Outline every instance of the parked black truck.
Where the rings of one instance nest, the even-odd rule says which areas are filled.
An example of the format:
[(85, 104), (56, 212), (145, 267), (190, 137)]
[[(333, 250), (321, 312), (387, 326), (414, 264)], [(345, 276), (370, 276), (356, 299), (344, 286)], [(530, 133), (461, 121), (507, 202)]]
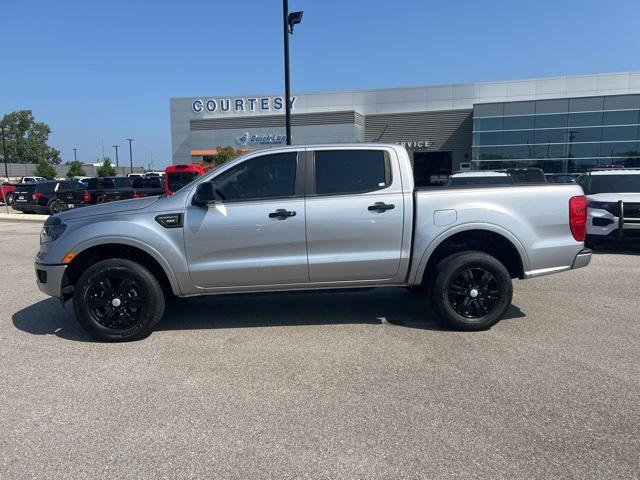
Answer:
[(129, 187), (105, 192), (103, 200), (105, 202), (136, 198), (144, 198), (144, 197), (160, 195), (165, 193), (162, 179), (158, 176), (152, 177), (139, 177), (131, 179), (131, 186)]
[(131, 183), (129, 178), (125, 177), (95, 177), (87, 180), (83, 183), (78, 183), (78, 187), (72, 190), (60, 192), (56, 195), (60, 210), (65, 210), (82, 207), (99, 203), (103, 203), (107, 194), (112, 195), (114, 199), (122, 192), (131, 188)]

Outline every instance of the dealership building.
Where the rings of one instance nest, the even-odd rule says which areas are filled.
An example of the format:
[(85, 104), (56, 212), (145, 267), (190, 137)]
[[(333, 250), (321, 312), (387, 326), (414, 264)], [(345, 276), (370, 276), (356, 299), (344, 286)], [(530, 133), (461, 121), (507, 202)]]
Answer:
[[(410, 152), (418, 184), (429, 185), (434, 179), (458, 170), (539, 167), (547, 173), (576, 173), (601, 165), (640, 166), (640, 72), (617, 73), (374, 90), (295, 94), (291, 98), (293, 144), (378, 141), (403, 144)], [(212, 95), (170, 99), (173, 163), (199, 162), (215, 155), (218, 148), (228, 146), (245, 150), (263, 149), (286, 144), (283, 95), (250, 95), (222, 96)]]

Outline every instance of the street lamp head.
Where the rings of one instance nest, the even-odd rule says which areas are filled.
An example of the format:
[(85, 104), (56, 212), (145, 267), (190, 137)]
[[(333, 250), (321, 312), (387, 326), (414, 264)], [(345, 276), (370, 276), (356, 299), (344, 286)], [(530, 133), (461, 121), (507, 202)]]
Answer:
[(296, 24), (300, 24), (302, 20), (303, 15), (303, 11), (296, 11), (298, 12), (293, 12), (289, 13), (288, 17), (289, 33), (293, 34), (294, 27)]

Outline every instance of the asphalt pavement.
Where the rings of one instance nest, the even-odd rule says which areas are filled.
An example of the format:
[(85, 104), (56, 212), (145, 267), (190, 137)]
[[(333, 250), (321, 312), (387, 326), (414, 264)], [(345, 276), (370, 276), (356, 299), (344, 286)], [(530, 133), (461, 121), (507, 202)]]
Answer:
[(32, 267), (40, 226), (36, 223), (0, 221), (0, 448), (0, 479), (84, 478), (224, 479), (284, 478), (639, 478), (640, 462), (640, 249), (613, 249), (597, 252), (589, 268), (514, 284), (514, 305), (505, 319), (488, 331), (475, 333), (454, 332), (440, 327), (424, 298), (398, 288), (352, 292), (236, 295), (175, 301), (150, 339), (126, 344), (94, 343), (74, 321), (71, 304), (64, 306), (38, 292)]

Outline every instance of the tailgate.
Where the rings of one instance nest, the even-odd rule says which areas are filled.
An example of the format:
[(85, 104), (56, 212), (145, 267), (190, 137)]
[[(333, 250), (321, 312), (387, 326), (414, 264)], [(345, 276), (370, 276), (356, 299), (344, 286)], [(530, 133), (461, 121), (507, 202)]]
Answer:
[(133, 198), (133, 190), (114, 190), (112, 191), (105, 191), (102, 197), (104, 202), (108, 202), (122, 200), (129, 199)]
[(36, 189), (36, 185), (25, 184), (21, 184), (16, 187), (14, 194), (14, 202), (18, 204), (24, 204), (33, 202), (33, 195)]
[(85, 189), (74, 189), (72, 190), (65, 190), (56, 192), (56, 199), (63, 203), (72, 204), (79, 204), (84, 203), (84, 197)]

